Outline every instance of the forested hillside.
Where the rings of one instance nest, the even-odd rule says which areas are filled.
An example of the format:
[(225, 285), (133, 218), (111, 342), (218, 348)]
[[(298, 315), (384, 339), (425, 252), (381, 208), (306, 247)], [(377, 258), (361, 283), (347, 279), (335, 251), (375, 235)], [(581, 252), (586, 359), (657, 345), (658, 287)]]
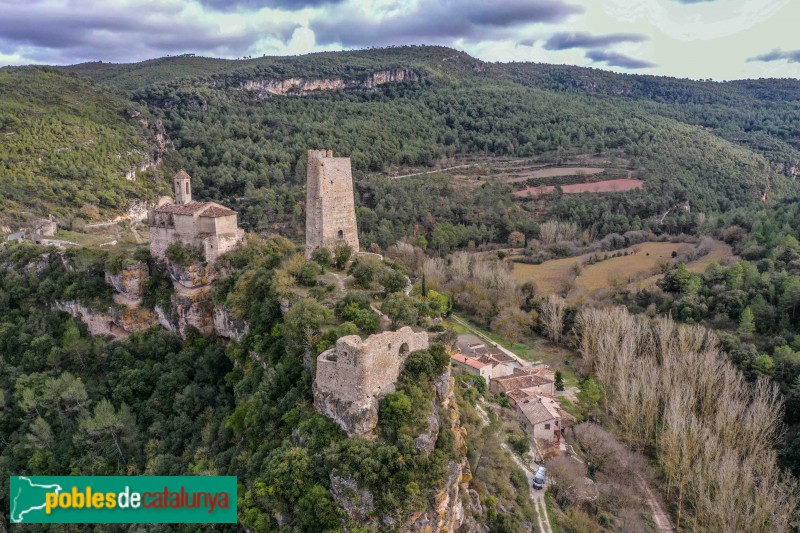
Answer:
[(157, 149), (154, 137), (134, 116), (142, 112), (135, 104), (113, 95), (111, 91), (94, 83), (49, 69), (35, 68), (0, 69), (0, 191), (3, 197), (0, 204), (5, 219), (18, 211), (29, 210), (41, 215), (51, 213), (62, 216), (72, 215), (82, 209), (87, 219), (104, 212), (118, 212), (127, 208), (132, 200), (151, 198), (164, 188), (161, 175), (138, 174), (140, 179), (133, 181), (125, 179), (126, 172), (153, 161)]
[[(800, 158), (796, 138), (798, 104), (785, 80), (727, 84), (614, 74), (590, 69), (541, 65), (484, 63), (460, 52), (440, 47), (400, 47), (280, 58), (267, 57), (237, 61), (187, 56), (163, 58), (135, 64), (88, 63), (59, 69), (84, 78), (85, 82), (38, 69), (4, 70), (3, 77), (15, 79), (13, 98), (51, 94), (55, 81), (74, 84), (57, 91), (68, 96), (80, 86), (102, 95), (102, 106), (91, 105), (96, 127), (118, 128), (125, 124), (123, 97), (146, 110), (149, 121), (161, 120), (175, 150), (166, 155), (164, 172), (185, 168), (192, 174), (198, 196), (233, 204), (242, 214), (242, 222), (247, 229), (297, 228), (303, 194), (306, 147), (325, 147), (352, 158), (366, 222), (380, 201), (369, 203), (372, 176), (394, 169), (444, 166), (461, 158), (529, 158), (546, 163), (558, 163), (579, 154), (601, 154), (636, 172), (645, 188), (623, 194), (550, 198), (547, 211), (604, 232), (637, 229), (684, 200), (704, 213), (757, 204), (764, 194), (776, 198), (795, 190), (790, 171)], [(74, 193), (74, 158), (43, 165), (37, 160), (19, 159), (13, 171), (36, 175), (45, 196), (65, 211), (85, 205), (120, 207), (120, 197), (138, 197), (157, 185), (146, 180), (107, 186), (93, 178), (90, 192)], [(431, 241), (438, 222), (469, 228), (474, 222), (462, 211), (454, 210), (417, 228), (402, 211), (384, 210), (380, 227), (360, 226), (380, 246), (421, 231)], [(135, 149), (125, 150), (121, 160), (107, 150), (121, 143), (112, 133), (89, 145), (97, 151), (89, 160), (104, 175), (142, 155)], [(438, 186), (434, 180), (419, 179), (412, 192), (397, 184), (380, 185), (385, 193), (399, 195), (403, 203), (418, 204), (413, 195), (430, 196)], [(43, 200), (26, 199), (25, 187), (12, 179), (8, 196), (43, 212)], [(18, 104), (6, 110), (4, 143), (9, 143), (10, 124), (30, 117)], [(509, 212), (510, 197), (500, 187), (490, 211)], [(525, 221), (520, 228), (509, 222), (481, 241), (499, 238), (530, 225)], [(61, 142), (50, 134), (39, 141), (61, 153)], [(70, 112), (69, 102), (63, 97), (52, 108)], [(531, 204), (521, 206), (536, 220), (538, 210)], [(85, 132), (65, 132), (72, 140), (87, 136)], [(121, 95), (114, 98), (100, 84)], [(80, 100), (87, 108), (94, 100)]]

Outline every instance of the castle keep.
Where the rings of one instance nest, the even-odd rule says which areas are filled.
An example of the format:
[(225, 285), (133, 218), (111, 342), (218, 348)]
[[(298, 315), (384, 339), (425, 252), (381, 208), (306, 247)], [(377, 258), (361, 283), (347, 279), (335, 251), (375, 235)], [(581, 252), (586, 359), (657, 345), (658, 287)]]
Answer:
[(197, 247), (202, 250), (206, 261), (211, 263), (220, 255), (236, 247), (244, 239), (244, 231), (238, 227), (238, 216), (236, 212), (214, 202), (197, 202), (192, 200), (191, 185), (191, 177), (181, 169), (174, 178), (175, 203), (168, 203), (151, 210), (148, 214), (150, 249), (152, 256), (165, 259), (167, 247), (174, 243)]
[(355, 253), (359, 251), (359, 245), (355, 214), (353, 186), (350, 158), (334, 157), (331, 150), (308, 150), (307, 177), (306, 224), (306, 258), (310, 257), (313, 251), (322, 247), (333, 249), (340, 244), (349, 244)]
[(424, 332), (415, 333), (410, 327), (404, 327), (395, 332), (388, 332), (372, 335), (365, 340), (356, 335), (341, 337), (334, 348), (321, 353), (317, 360), (317, 369), (313, 388), (315, 409), (333, 420), (350, 434), (372, 437), (377, 424), (378, 404), (379, 399), (394, 391), (395, 384), (408, 353), (429, 348), (428, 335)]

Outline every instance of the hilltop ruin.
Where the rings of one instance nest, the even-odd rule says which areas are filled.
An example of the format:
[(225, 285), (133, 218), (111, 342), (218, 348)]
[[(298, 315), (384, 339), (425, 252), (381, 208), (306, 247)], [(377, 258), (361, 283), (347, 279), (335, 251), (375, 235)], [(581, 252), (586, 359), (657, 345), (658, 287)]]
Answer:
[(321, 413), (331, 418), (350, 435), (357, 435), (373, 439), (378, 419), (378, 400), (395, 390), (395, 384), (408, 354), (415, 351), (427, 349), (429, 345), (427, 332), (415, 333), (410, 327), (404, 327), (395, 332), (388, 332), (372, 335), (365, 340), (356, 335), (341, 337), (335, 347), (320, 354), (317, 360), (317, 369), (313, 388), (315, 409)]
[(309, 259), (314, 250), (325, 247), (332, 250), (341, 244), (346, 244), (352, 247), (354, 252), (359, 252), (359, 245), (355, 214), (353, 184), (350, 157), (333, 157), (332, 150), (309, 150), (307, 168), (306, 231), (306, 257)]

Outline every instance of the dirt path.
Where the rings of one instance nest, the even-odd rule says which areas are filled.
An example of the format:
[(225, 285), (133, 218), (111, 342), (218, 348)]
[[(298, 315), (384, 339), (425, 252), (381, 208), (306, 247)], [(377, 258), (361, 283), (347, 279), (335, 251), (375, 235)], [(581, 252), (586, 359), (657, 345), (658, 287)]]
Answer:
[[(532, 483), (534, 478), (534, 474), (526, 464), (518, 458), (504, 441), (501, 445), (521, 470), (525, 473), (530, 491), (530, 497), (534, 504), (536, 511), (539, 530), (543, 533), (552, 533), (552, 528), (549, 522), (549, 518), (547, 514), (544, 494), (546, 490), (536, 490), (532, 488)], [(476, 410), (484, 425), (489, 425), (489, 420), (488, 415), (480, 404), (476, 404)]]
[(511, 457), (517, 465), (525, 473), (530, 489), (530, 497), (533, 502), (537, 512), (539, 528), (543, 533), (552, 533), (552, 530), (546, 508), (545, 495), (545, 489), (541, 490), (532, 489), (532, 484), (534, 477), (534, 472), (512, 452), (505, 441), (501, 445)]
[(398, 179), (417, 176), (426, 175), (436, 173), (443, 172), (456, 169), (472, 167), (477, 165), (477, 163), (469, 163), (471, 164), (466, 164), (434, 170), (420, 172), (403, 175), (397, 176), (388, 176), (392, 179)]
[(638, 479), (647, 503), (651, 510), (652, 515), (657, 531), (674, 533), (675, 530), (668, 515), (661, 506), (659, 502), (655, 497), (647, 484), (642, 477), (637, 474)]

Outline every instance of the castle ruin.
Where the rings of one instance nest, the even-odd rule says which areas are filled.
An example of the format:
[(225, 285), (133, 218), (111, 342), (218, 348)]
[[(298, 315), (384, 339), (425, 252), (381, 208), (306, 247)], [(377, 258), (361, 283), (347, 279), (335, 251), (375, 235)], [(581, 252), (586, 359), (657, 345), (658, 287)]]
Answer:
[(150, 247), (151, 254), (155, 257), (164, 259), (169, 245), (173, 243), (196, 247), (202, 250), (206, 261), (213, 262), (220, 255), (238, 246), (244, 240), (244, 231), (238, 227), (238, 213), (214, 202), (197, 202), (192, 200), (191, 181), (190, 175), (181, 169), (174, 178), (175, 203), (166, 203), (148, 212)]
[(309, 150), (307, 168), (306, 231), (306, 257), (309, 259), (314, 250), (325, 247), (332, 250), (341, 244), (350, 245), (355, 253), (359, 251), (359, 245), (355, 213), (353, 186), (350, 157), (333, 157), (332, 150)]
[(320, 354), (317, 360), (317, 368), (313, 388), (315, 409), (321, 413), (331, 418), (349, 434), (372, 438), (378, 419), (378, 400), (395, 390), (395, 384), (408, 354), (415, 351), (427, 349), (429, 345), (427, 332), (415, 333), (410, 327), (404, 327), (395, 332), (385, 332), (373, 335), (364, 340), (357, 335), (341, 337), (335, 347)]

